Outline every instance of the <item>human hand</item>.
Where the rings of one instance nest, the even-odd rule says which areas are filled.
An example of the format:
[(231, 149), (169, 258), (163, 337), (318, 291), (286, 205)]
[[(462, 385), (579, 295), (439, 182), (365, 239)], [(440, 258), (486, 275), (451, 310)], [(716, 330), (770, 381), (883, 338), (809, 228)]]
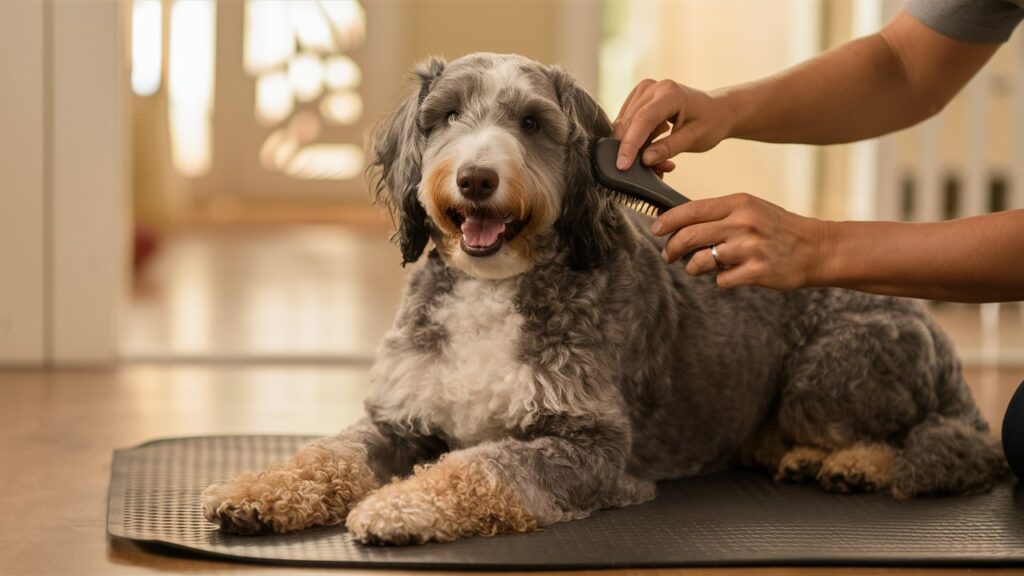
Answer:
[[(651, 231), (658, 236), (671, 235), (662, 254), (667, 263), (698, 249), (686, 266), (686, 273), (695, 276), (718, 270), (717, 284), (722, 287), (754, 285), (780, 290), (789, 290), (813, 284), (822, 261), (821, 247), (826, 231), (826, 223), (797, 215), (749, 194), (735, 194), (717, 198), (691, 201), (664, 213), (652, 224)], [(718, 258), (726, 268), (719, 269), (711, 253), (711, 245), (717, 245)]]
[(655, 141), (646, 148), (642, 160), (644, 164), (662, 172), (671, 171), (676, 166), (667, 159), (682, 152), (703, 152), (711, 149), (728, 135), (732, 119), (721, 104), (712, 95), (668, 80), (656, 81), (647, 79), (640, 82), (628, 96), (613, 124), (613, 135), (621, 141), (617, 163), (617, 169), (624, 170), (630, 167), (639, 150), (646, 141), (669, 131), (669, 135)]

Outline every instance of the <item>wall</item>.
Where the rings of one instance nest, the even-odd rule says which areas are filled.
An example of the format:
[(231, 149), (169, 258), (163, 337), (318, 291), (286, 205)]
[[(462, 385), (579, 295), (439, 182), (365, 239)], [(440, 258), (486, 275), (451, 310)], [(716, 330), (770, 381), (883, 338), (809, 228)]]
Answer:
[(44, 356), (44, 99), (43, 4), (27, 2), (0, 2), (0, 74), (5, 85), (19, 88), (0, 90), (0, 126), (4, 126), (4, 134), (0, 141), (0, 276), (0, 363), (40, 363)]
[(0, 319), (0, 364), (66, 365), (108, 363), (117, 358), (118, 310), (124, 291), (126, 242), (123, 214), (127, 205), (126, 190), (126, 74), (123, 5), (110, 0), (91, 2), (0, 2), (0, 71), (7, 89), (0, 91), (0, 123), (6, 132), (0, 142)]
[(119, 309), (125, 289), (126, 244), (125, 213), (128, 205), (126, 159), (128, 92), (123, 8), (127, 5), (108, 0), (95, 2), (52, 2), (52, 122), (51, 143), (52, 179), (50, 228), (52, 251), (50, 336), (51, 340), (50, 361), (59, 364), (111, 362), (118, 357)]
[[(705, 0), (682, 2), (664, 0), (659, 2), (625, 2), (623, 13), (632, 21), (625, 27), (629, 36), (622, 46), (636, 52), (630, 57), (635, 61), (634, 82), (646, 77), (657, 79), (668, 78), (693, 87), (707, 90), (752, 80), (777, 72), (818, 52), (821, 26), (821, 3), (815, 0), (800, 0), (788, 2), (767, 2), (755, 0), (720, 2)], [(728, 140), (707, 154), (686, 154), (676, 158), (678, 169), (665, 179), (683, 193), (694, 198), (717, 196), (737, 192), (749, 192), (798, 211), (808, 212), (814, 209), (817, 178), (817, 149), (801, 146), (787, 146)], [(621, 98), (604, 103), (614, 117), (621, 105)]]

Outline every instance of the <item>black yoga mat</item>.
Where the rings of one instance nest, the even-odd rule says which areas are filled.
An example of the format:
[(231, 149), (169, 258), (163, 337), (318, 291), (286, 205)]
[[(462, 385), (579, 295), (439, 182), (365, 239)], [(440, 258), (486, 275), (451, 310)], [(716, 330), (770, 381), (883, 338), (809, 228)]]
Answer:
[(552, 526), (540, 532), (467, 539), (451, 543), (404, 547), (365, 546), (353, 541), (343, 528), (321, 528), (295, 534), (247, 537), (224, 534), (203, 519), (198, 494), (208, 484), (244, 470), (256, 469), (287, 459), (311, 437), (287, 436), (216, 436), (159, 440), (115, 452), (109, 497), (108, 532), (115, 537), (163, 545), (228, 559), (284, 564), (361, 567), (475, 569), (551, 569), (749, 565), (952, 565), (1024, 564), (1024, 490), (1007, 481), (988, 494), (958, 497), (926, 498), (901, 503), (882, 495), (831, 495), (814, 486), (778, 484), (756, 472), (739, 471), (660, 484), (658, 499), (635, 507), (597, 512), (588, 519)]

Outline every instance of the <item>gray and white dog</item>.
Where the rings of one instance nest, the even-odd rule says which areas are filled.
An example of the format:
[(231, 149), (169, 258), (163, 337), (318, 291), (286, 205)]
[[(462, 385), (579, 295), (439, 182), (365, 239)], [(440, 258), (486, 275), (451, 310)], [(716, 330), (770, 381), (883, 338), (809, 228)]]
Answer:
[(831, 491), (886, 491), (897, 497), (986, 490), (1006, 466), (964, 383), (954, 348), (921, 308), (908, 301), (834, 289), (804, 289), (783, 293), (756, 288), (718, 289), (712, 277), (692, 277), (659, 259), (662, 241), (647, 233), (650, 220), (617, 206), (593, 178), (588, 148), (611, 129), (606, 115), (565, 71), (511, 55), (475, 54), (449, 63), (431, 58), (416, 69), (417, 89), (370, 136), (378, 195), (391, 207), (404, 263), (417, 261), (432, 240), (433, 250), (412, 276), (394, 326), (382, 343), (372, 373), (367, 418), (342, 433), (307, 446), (289, 463), (209, 487), (203, 495), (204, 515), (224, 530), (242, 533), (283, 532), (342, 523), (362, 542), (403, 544), (527, 530), (653, 499), (656, 481), (706, 473), (737, 465), (761, 465), (781, 480), (810, 480)]

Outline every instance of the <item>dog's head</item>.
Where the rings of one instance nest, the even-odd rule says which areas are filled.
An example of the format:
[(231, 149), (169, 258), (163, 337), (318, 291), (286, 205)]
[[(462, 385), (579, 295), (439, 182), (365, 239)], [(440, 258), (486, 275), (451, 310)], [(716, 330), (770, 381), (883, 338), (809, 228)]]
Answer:
[(565, 71), (513, 55), (473, 54), (449, 63), (433, 57), (416, 68), (417, 89), (400, 106), (398, 110), (375, 128), (370, 139), (370, 174), (379, 175), (375, 194), (389, 206), (395, 221), (404, 263), (416, 261), (432, 238), (443, 260), (471, 275), (483, 278), (502, 278), (528, 271), (542, 254), (567, 252), (570, 266), (581, 270), (598, 266), (612, 246), (611, 228), (617, 215), (606, 194), (596, 188), (589, 153), (594, 140), (611, 132), (610, 122), (599, 106)]

